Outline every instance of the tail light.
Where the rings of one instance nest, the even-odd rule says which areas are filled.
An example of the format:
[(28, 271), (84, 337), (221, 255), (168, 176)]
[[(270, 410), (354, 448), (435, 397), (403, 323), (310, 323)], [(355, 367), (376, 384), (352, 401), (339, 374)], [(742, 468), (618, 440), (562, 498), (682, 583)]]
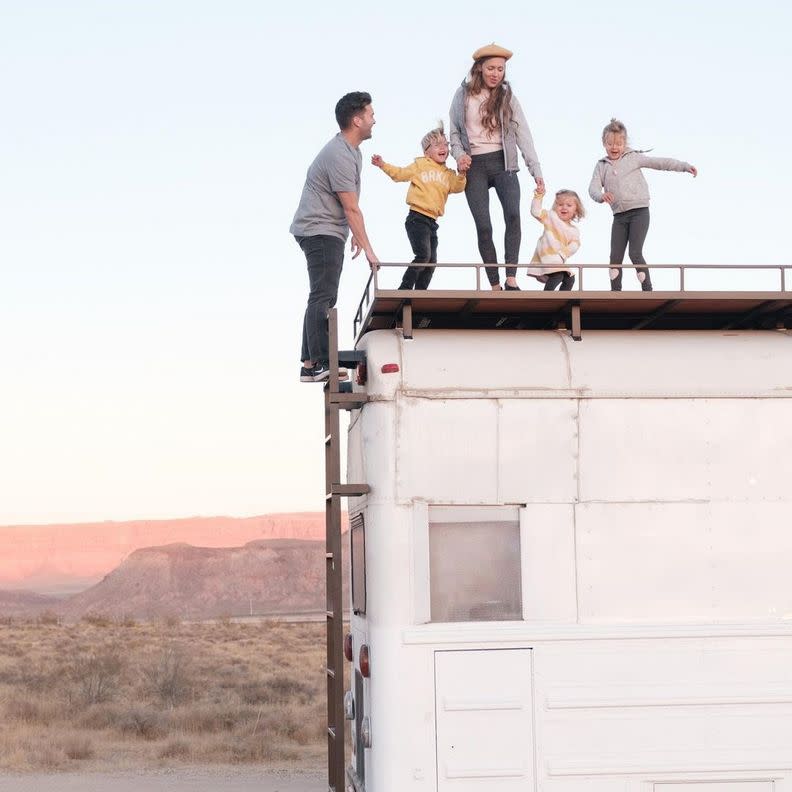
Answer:
[(347, 661), (352, 662), (353, 658), (353, 639), (351, 633), (347, 633), (344, 637), (343, 648), (343, 652), (345, 657)]
[(397, 373), (400, 369), (399, 364), (395, 363), (386, 363), (381, 366), (381, 373), (385, 374), (388, 373)]
[(369, 650), (368, 646), (365, 644), (361, 646), (359, 657), (359, 667), (361, 674), (364, 678), (370, 678), (370, 665)]

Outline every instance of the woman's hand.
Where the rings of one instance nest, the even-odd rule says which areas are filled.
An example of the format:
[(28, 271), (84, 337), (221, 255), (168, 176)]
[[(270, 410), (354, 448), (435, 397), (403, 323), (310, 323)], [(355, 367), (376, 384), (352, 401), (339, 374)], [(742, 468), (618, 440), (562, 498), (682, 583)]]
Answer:
[(614, 200), (614, 195), (610, 192), (605, 192), (602, 196), (603, 202), (604, 202), (610, 205)]
[(468, 171), (472, 163), (472, 159), (470, 155), (467, 154), (463, 154), (456, 160), (457, 164), (457, 169), (459, 173), (463, 173)]

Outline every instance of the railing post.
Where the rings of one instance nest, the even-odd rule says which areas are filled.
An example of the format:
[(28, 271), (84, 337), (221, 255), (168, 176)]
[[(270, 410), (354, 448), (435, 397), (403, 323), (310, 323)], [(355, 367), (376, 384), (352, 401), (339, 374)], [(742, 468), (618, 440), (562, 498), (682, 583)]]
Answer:
[(681, 264), (679, 268), (680, 274), (680, 291), (685, 292), (685, 266)]

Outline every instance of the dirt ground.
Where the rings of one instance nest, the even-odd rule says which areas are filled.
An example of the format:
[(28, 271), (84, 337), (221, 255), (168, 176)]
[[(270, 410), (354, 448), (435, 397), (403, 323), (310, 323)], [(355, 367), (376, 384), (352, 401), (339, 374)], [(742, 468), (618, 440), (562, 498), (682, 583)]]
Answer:
[(190, 767), (153, 771), (83, 774), (60, 773), (0, 774), (0, 792), (144, 792), (232, 792), (324, 792), (327, 788), (325, 772), (276, 771), (234, 766), (218, 767)]

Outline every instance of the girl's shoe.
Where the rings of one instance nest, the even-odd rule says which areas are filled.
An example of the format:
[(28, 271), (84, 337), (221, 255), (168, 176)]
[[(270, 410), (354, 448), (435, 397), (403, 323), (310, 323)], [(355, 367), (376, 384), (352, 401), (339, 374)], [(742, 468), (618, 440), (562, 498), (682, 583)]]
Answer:
[(511, 285), (507, 283), (504, 284), (504, 289), (507, 291), (517, 291), (521, 290), (519, 286), (517, 285)]

